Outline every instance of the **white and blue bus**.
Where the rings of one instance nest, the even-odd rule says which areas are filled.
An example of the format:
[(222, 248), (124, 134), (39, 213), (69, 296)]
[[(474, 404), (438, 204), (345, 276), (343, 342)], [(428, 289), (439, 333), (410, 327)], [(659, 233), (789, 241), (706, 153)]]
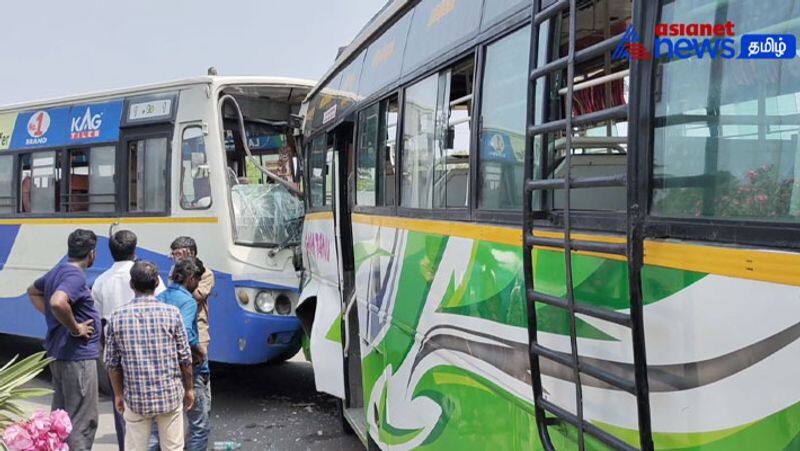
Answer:
[(200, 258), (215, 272), (216, 284), (209, 301), (210, 357), (213, 361), (237, 364), (255, 364), (289, 358), (299, 350), (302, 333), (294, 313), (299, 287), (297, 247), (304, 207), (295, 194), (295, 140), (290, 120), (313, 85), (311, 81), (265, 77), (208, 77), (9, 106), (0, 108), (0, 333), (42, 338), (46, 330), (43, 317), (33, 309), (24, 291), (28, 284), (66, 257), (66, 237), (76, 226), (91, 229), (99, 236), (97, 261), (89, 271), (90, 282), (113, 263), (106, 243), (113, 230), (130, 229), (139, 236), (138, 257), (156, 262), (165, 278), (171, 267), (169, 245), (176, 236), (187, 235), (197, 239)]

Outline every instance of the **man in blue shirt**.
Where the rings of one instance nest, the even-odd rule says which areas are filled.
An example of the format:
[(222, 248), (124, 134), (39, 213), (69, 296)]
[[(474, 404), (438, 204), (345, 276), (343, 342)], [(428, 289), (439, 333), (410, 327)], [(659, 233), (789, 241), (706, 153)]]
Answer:
[[(171, 281), (167, 289), (156, 297), (160, 301), (178, 308), (182, 316), (193, 358), (193, 365), (195, 400), (193, 408), (187, 412), (189, 423), (189, 436), (187, 442), (187, 450), (192, 451), (206, 450), (208, 446), (208, 438), (210, 431), (210, 409), (211, 405), (210, 382), (210, 371), (205, 355), (201, 350), (198, 329), (198, 306), (192, 294), (196, 289), (205, 270), (201, 260), (190, 257), (186, 257), (177, 261), (172, 270)], [(157, 434), (153, 433), (150, 449), (155, 451), (158, 447), (158, 441)]]
[(51, 408), (66, 410), (74, 428), (67, 441), (70, 450), (76, 451), (91, 450), (98, 423), (98, 380), (95, 360), (99, 357), (99, 335), (94, 329), (100, 327), (100, 317), (86, 283), (85, 270), (94, 264), (97, 239), (95, 233), (89, 230), (77, 229), (68, 236), (68, 260), (60, 263), (28, 287), (28, 294), (34, 307), (45, 316), (47, 328), (46, 343), (47, 355), (55, 360), (50, 365), (54, 393)]

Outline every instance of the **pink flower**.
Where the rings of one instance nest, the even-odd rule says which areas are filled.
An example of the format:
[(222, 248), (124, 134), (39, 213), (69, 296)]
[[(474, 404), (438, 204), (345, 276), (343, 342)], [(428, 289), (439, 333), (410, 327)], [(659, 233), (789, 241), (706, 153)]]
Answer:
[(49, 447), (47, 439), (45, 435), (44, 434), (39, 436), (34, 439), (33, 451), (49, 451)]
[(60, 409), (54, 411), (50, 414), (51, 426), (51, 431), (56, 433), (61, 440), (66, 440), (69, 436), (72, 430), (72, 425), (68, 415), (65, 411)]
[(762, 203), (767, 201), (768, 199), (768, 197), (764, 194), (759, 194), (755, 196), (755, 198), (757, 201)]
[(48, 414), (42, 411), (37, 411), (30, 417), (29, 423), (36, 432), (41, 433), (50, 431), (51, 425), (51, 420)]
[(57, 435), (57, 434), (53, 432), (46, 433), (47, 445), (47, 450), (50, 451), (56, 450), (64, 442)]
[(10, 451), (25, 451), (33, 446), (33, 441), (29, 433), (22, 427), (18, 425), (11, 425), (3, 432), (3, 441)]

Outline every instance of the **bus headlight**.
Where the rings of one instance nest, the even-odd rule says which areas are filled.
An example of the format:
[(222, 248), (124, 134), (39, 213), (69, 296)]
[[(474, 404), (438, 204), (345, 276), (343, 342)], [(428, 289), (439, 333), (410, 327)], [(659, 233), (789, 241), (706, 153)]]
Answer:
[(260, 291), (256, 296), (255, 300), (255, 304), (256, 310), (262, 313), (272, 313), (275, 308), (275, 299), (272, 294), (266, 291)]
[(279, 294), (275, 300), (274, 304), (275, 312), (276, 314), (284, 316), (290, 315), (292, 312), (292, 304), (290, 298), (285, 294)]

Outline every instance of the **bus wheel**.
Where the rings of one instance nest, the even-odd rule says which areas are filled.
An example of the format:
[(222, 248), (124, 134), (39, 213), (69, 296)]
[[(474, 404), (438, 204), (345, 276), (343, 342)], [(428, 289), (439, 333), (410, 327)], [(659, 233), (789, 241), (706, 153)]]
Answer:
[(300, 351), (301, 347), (300, 339), (295, 342), (291, 343), (289, 348), (287, 350), (270, 360), (270, 363), (275, 364), (282, 363), (292, 358)]

